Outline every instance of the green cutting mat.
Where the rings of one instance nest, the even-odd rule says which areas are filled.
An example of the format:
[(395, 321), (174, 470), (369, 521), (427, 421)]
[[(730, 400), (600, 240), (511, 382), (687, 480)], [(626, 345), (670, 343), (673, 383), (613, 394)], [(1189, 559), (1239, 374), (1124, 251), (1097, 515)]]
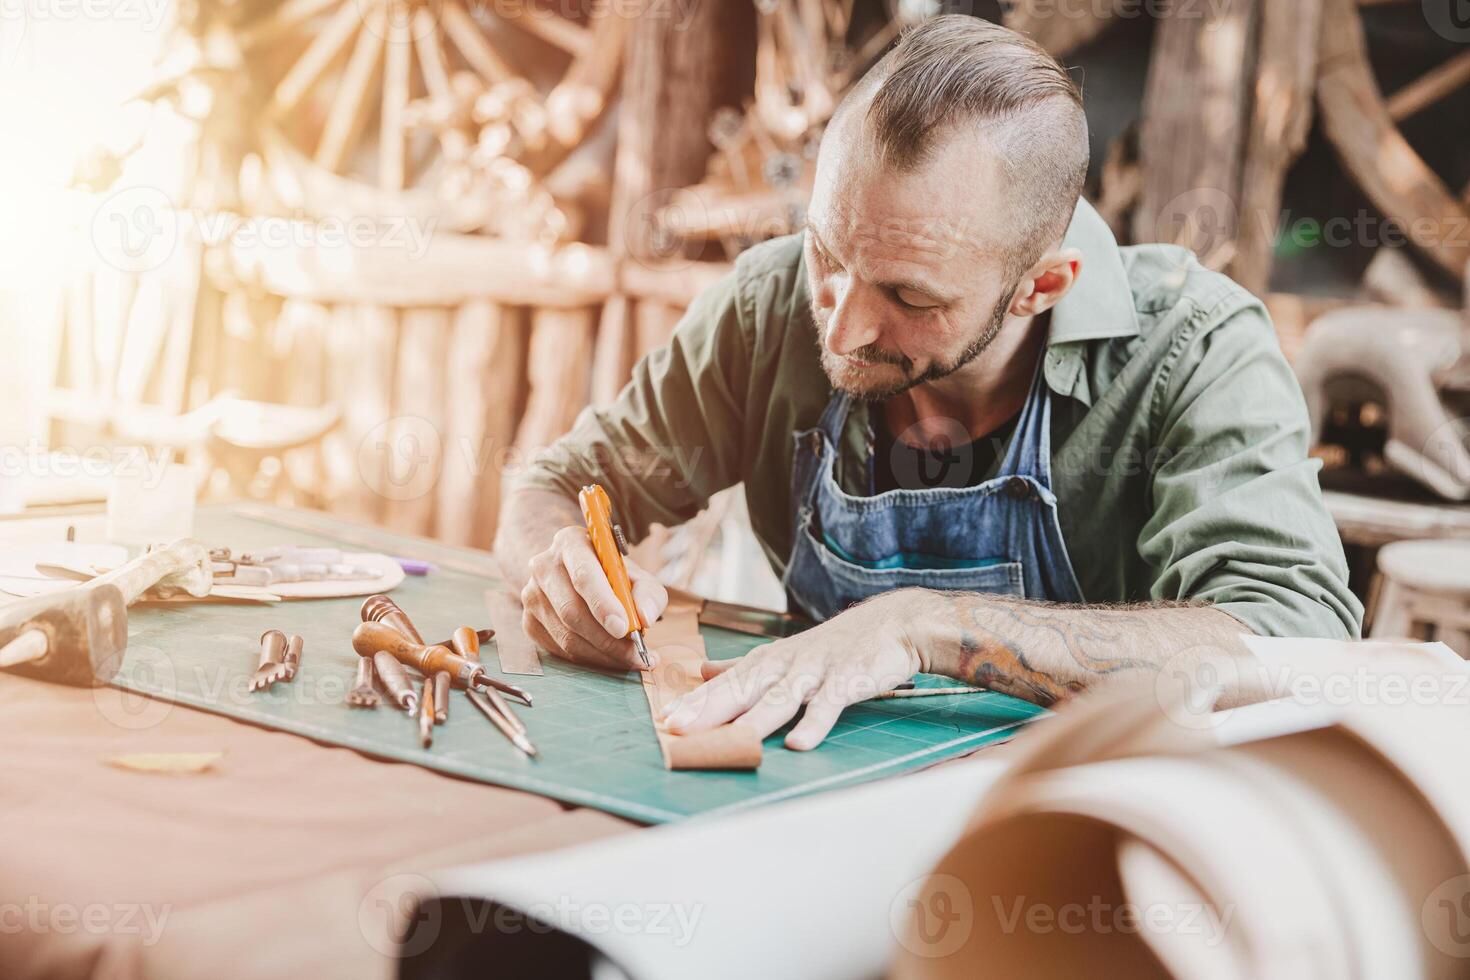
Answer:
[[(385, 705), (373, 710), (350, 709), (341, 700), (354, 679), (357, 657), (349, 646), (362, 598), (282, 602), (278, 604), (145, 605), (129, 611), (129, 651), (116, 686), (367, 753), (605, 810), (643, 822), (660, 823), (698, 814), (724, 812), (915, 770), (1009, 737), (1043, 709), (996, 693), (872, 702), (850, 707), (820, 749), (799, 754), (782, 747), (783, 730), (766, 740), (764, 762), (755, 772), (669, 772), (664, 768), (641, 684), (635, 674), (614, 675), (581, 669), (544, 657), (545, 676), (512, 678), (532, 693), (537, 707), (518, 710), (541, 754), (533, 761), (519, 753), (456, 691), (447, 724), (436, 728), (432, 749), (419, 748), (415, 721)], [(425, 559), (439, 566), (426, 577), (409, 576), (393, 593), (430, 643), (446, 637), (459, 625), (487, 626), (484, 591), (496, 578), (485, 555), (347, 524), (313, 513), (239, 505), (200, 509), (194, 536), (211, 545), (243, 550), (285, 543), (331, 545)], [(257, 695), (247, 692), (264, 628), (300, 633), (305, 641), (303, 665), (295, 681)], [(711, 659), (740, 656), (764, 640), (713, 628), (703, 629)], [(481, 652), (486, 667), (498, 675), (493, 643)], [(947, 682), (921, 675), (920, 686)]]

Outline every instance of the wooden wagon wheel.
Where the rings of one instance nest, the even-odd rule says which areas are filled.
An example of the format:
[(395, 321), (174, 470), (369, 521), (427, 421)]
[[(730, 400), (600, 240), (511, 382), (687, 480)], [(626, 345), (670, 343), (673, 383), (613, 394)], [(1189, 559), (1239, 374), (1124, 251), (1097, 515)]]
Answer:
[(1470, 48), (1458, 54), (1385, 98), (1371, 69), (1359, 7), (1366, 0), (1325, 0), (1317, 95), (1325, 130), (1350, 174), (1387, 219), (1394, 221), (1417, 247), (1458, 280), (1464, 280), (1470, 256), (1470, 186), (1456, 193), (1428, 166), (1397, 128), (1404, 120), (1426, 110), (1470, 82)]
[(567, 4), (525, 0), (512, 4), (489, 3), (483, 16), (474, 16), (472, 0), (285, 0), (271, 12), (244, 26), (240, 40), (247, 59), (269, 85), (262, 139), (269, 167), (285, 173), (287, 193), (315, 212), (416, 217), (446, 229), (502, 231), (504, 208), (542, 196), (538, 183), (584, 139), (605, 108), (616, 83), (627, 17), (604, 5), (585, 4), (596, 13), (562, 16)]

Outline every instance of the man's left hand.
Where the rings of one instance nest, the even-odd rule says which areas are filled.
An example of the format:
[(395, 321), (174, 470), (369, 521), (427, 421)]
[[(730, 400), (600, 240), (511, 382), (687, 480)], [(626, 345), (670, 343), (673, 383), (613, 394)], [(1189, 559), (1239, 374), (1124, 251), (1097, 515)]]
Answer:
[(762, 739), (791, 720), (805, 704), (805, 714), (784, 740), (789, 750), (813, 749), (827, 736), (844, 708), (895, 687), (923, 668), (918, 646), (912, 638), (915, 609), (902, 590), (876, 596), (805, 632), (761, 646), (740, 659), (704, 662), (701, 670), (706, 683), (666, 706), (662, 720), (666, 729), (675, 734), (693, 734), (733, 721), (754, 728)]

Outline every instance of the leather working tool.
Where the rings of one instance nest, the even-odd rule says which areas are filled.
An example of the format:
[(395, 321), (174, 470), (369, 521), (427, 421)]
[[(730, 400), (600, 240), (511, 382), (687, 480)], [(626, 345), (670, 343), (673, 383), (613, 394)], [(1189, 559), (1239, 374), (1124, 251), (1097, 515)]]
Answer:
[[(420, 645), (424, 644), (422, 637), (406, 613), (389, 596), (378, 594), (367, 598), (360, 608), (360, 616), (363, 622), (384, 623)], [(437, 723), (447, 722), (447, 705), (450, 682), (447, 674), (441, 679), (439, 671), (432, 675), (426, 674), (424, 703), (428, 702), (433, 694), (435, 710), (431, 711), (431, 718)], [(431, 737), (425, 745), (431, 744)]]
[(434, 712), (434, 724), (443, 724), (447, 722), (449, 693), (451, 688), (450, 678), (447, 673), (440, 671), (433, 676)]
[(418, 696), (414, 691), (403, 666), (390, 653), (379, 651), (364, 653), (358, 651), (359, 655), (372, 660), (376, 672), (388, 693), (398, 707), (410, 715), (414, 714), (418, 701)]
[(300, 665), (301, 656), (304, 646), (304, 638), (298, 634), (292, 634), (288, 639), (283, 662), (284, 673), (282, 679), (288, 682), (293, 681)]
[(99, 686), (112, 679), (121, 665), (127, 642), (127, 618), (123, 596), (116, 586), (85, 586), (0, 607), (0, 668), (20, 675), (75, 686)]
[[(386, 595), (378, 594), (367, 598), (362, 605), (360, 615), (362, 622), (385, 622), (421, 645), (430, 646), (436, 645), (450, 647), (452, 642), (448, 639), (432, 644), (426, 643), (408, 616), (396, 602)], [(479, 644), (483, 644), (494, 638), (496, 631), (492, 628), (485, 628), (474, 631)]]
[(604, 489), (598, 484), (583, 486), (579, 494), (579, 500), (589, 539), (615, 595), (623, 607), (629, 626), (626, 636), (630, 637), (645, 668), (651, 664), (643, 633), (649, 625), (642, 618), (634, 600), (632, 586), (624, 559), (628, 549), (620, 526), (612, 522), (611, 502)]
[(467, 699), (521, 751), (532, 758), (538, 755), (537, 750), (524, 733), (515, 729), (503, 714), (495, 709), (488, 699), (486, 693), (474, 688), (466, 691)]
[[(475, 636), (478, 644), (482, 645), (488, 642), (495, 637), (496, 631), (492, 628), (484, 628), (477, 630), (470, 630)], [(433, 644), (424, 644), (427, 645), (436, 645), (448, 647), (452, 646), (452, 639), (446, 639)], [(461, 627), (461, 629), (468, 629), (468, 627)]]
[(956, 686), (933, 688), (913, 688), (911, 681), (907, 688), (900, 687), (874, 695), (870, 700), (881, 700), (911, 698), (978, 693), (986, 692), (986, 688), (971, 686)]
[(375, 687), (375, 672), (372, 658), (360, 657), (357, 675), (354, 685), (346, 694), (345, 701), (350, 707), (365, 708), (376, 708), (379, 703), (379, 696)]
[(181, 539), (165, 547), (150, 551), (120, 567), (78, 586), (0, 607), (0, 668), (30, 678), (77, 686), (97, 686), (107, 683), (121, 666), (127, 643), (126, 606), (154, 586), (179, 589), (200, 597), (209, 594), (211, 579), (208, 550), (192, 539)]
[[(480, 645), (477, 634), (467, 627), (460, 627), (451, 638), (452, 651), (471, 663), (480, 663)], [(493, 708), (501, 713), (514, 729), (524, 736), (528, 734), (525, 726), (497, 691), (490, 689), (485, 692), (486, 699)]]
[(230, 548), (216, 548), (211, 551), (214, 576), (222, 584), (261, 586), (293, 582), (333, 579), (344, 580), (369, 579), (377, 577), (372, 569), (349, 563), (341, 549), (330, 548), (279, 546), (262, 552), (246, 553), (233, 557)]
[(705, 598), (702, 603), (699, 614), (699, 623), (753, 636), (781, 638), (793, 636), (817, 624), (813, 621), (799, 614), (778, 612)]
[[(379, 595), (367, 598), (361, 608), (362, 626), (390, 627), (405, 640), (411, 641), (423, 649), (444, 649), (447, 645), (471, 668), (482, 671), (482, 679), (492, 685), (498, 685), (493, 679), (483, 675), (483, 669), (479, 663), (480, 643), (494, 636), (494, 629), (475, 631), (466, 626), (457, 629), (448, 644), (435, 644), (425, 647), (419, 632), (405, 612), (390, 597)], [(493, 686), (488, 687), (482, 692), (470, 684), (466, 692), (469, 699), (519, 750), (534, 758), (538, 752), (528, 738), (526, 728)], [(443, 670), (434, 672), (434, 679), (444, 678), (446, 686), (451, 674)], [(354, 632), (354, 647), (360, 653), (373, 644), (359, 646), (358, 632)], [(436, 705), (442, 710), (447, 704), (447, 694), (436, 699)], [(392, 651), (377, 652), (376, 657), (389, 658)], [(519, 696), (529, 704), (530, 696), (520, 691)], [(425, 738), (421, 715), (421, 740)], [(499, 685), (517, 692), (511, 685)], [(395, 659), (395, 667), (402, 668)]]
[(407, 615), (396, 602), (386, 595), (376, 594), (365, 599), (360, 609), (360, 617), (363, 622), (379, 622), (384, 623), (421, 645), (426, 645), (421, 635)]
[(436, 681), (434, 677), (425, 676), (422, 683), (422, 692), (418, 715), (419, 733), (422, 747), (426, 749), (431, 747), (433, 742), (433, 729), (436, 720), (435, 695)]
[(257, 692), (267, 689), (286, 676), (286, 667), (284, 661), (287, 645), (287, 637), (278, 629), (268, 629), (261, 634), (258, 666), (249, 685), (250, 691)]
[(470, 661), (441, 646), (426, 646), (415, 643), (408, 637), (392, 627), (380, 622), (363, 622), (354, 630), (352, 642), (355, 650), (362, 656), (384, 651), (403, 664), (413, 667), (423, 674), (430, 675), (439, 670), (448, 671), (456, 684), (469, 688), (491, 687), (516, 696), (529, 706), (532, 702), (530, 695), (521, 689), (489, 677), (481, 665)]

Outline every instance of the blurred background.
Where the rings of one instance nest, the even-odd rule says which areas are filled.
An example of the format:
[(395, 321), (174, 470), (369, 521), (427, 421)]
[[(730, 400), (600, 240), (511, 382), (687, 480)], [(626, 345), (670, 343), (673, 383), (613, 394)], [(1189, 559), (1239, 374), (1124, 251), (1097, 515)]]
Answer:
[[(818, 138), (837, 99), (907, 25), (944, 11), (983, 16), (1028, 32), (1069, 66), (1084, 90), (1094, 144), (1088, 195), (1123, 241), (1179, 241), (1265, 299), (1311, 405), (1329, 501), (1350, 550), (1355, 588), (1376, 607), (1378, 548), (1400, 540), (1470, 537), (1465, 288), (1470, 232), (1470, 2), (1458, 0), (1020, 0), (1002, 3), (889, 0), (0, 0), (0, 512), (32, 512), (93, 502), (179, 474), (202, 502), (245, 498), (316, 509), (454, 543), (487, 548), (494, 534), (502, 482), (569, 426), (582, 407), (611, 400), (640, 356), (666, 339), (687, 304), (751, 244), (800, 229)], [(778, 606), (782, 599), (744, 525), (739, 495), (726, 492), (690, 526), (653, 535), (640, 556), (676, 584)]]

